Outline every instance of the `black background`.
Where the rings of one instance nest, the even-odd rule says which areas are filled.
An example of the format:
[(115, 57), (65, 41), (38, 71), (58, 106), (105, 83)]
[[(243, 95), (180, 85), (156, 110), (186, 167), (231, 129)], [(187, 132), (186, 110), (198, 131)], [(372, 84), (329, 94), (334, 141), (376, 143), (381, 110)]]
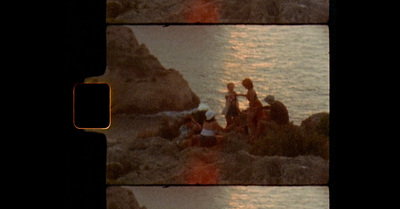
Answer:
[[(106, 67), (106, 33), (105, 12), (106, 0), (69, 0), (63, 2), (62, 9), (63, 12), (61, 24), (58, 21), (58, 27), (60, 27), (62, 40), (61, 47), (58, 51), (63, 52), (63, 88), (62, 92), (63, 98), (62, 114), (63, 122), (62, 131), (57, 133), (62, 139), (58, 141), (60, 146), (58, 151), (62, 151), (62, 162), (60, 168), (60, 178), (55, 184), (62, 188), (63, 208), (106, 209), (106, 186), (105, 182), (106, 152), (106, 138), (104, 134), (86, 132), (80, 129), (76, 129), (73, 123), (73, 89), (76, 84), (83, 83), (84, 79), (91, 76), (103, 75)], [(97, 108), (93, 106), (93, 112), (102, 111), (101, 106)]]
[(103, 83), (83, 84), (81, 83), (74, 86), (74, 125), (78, 128), (107, 128), (110, 124), (110, 88), (108, 84)]

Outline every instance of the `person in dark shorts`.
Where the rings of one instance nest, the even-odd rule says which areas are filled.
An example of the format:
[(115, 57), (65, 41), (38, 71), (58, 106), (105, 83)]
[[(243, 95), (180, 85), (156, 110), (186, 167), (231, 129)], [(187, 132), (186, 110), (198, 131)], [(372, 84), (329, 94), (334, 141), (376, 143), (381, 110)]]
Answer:
[(226, 101), (226, 105), (224, 109), (222, 114), (225, 115), (226, 121), (227, 123), (226, 127), (229, 128), (236, 125), (236, 126), (239, 125), (240, 121), (239, 120), (239, 114), (240, 112), (237, 98), (237, 94), (234, 90), (235, 85), (232, 82), (227, 84), (228, 92), (227, 96), (226, 94), (225, 97)]

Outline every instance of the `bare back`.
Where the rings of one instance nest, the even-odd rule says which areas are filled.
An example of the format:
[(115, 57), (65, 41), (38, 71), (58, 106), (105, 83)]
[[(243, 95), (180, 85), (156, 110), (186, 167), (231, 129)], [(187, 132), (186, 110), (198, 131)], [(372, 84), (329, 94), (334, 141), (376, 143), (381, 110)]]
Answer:
[(215, 121), (210, 122), (204, 121), (203, 125), (203, 129), (217, 131), (223, 131), (224, 129)]

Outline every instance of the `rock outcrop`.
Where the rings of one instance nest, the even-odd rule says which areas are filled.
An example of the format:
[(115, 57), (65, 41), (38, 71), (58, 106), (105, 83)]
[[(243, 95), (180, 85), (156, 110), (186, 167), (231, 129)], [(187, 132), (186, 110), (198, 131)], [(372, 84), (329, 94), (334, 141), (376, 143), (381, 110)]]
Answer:
[(108, 187), (106, 191), (107, 205), (107, 209), (148, 209), (144, 206), (140, 207), (140, 206), (133, 193), (129, 188), (123, 187)]
[(161, 64), (156, 57), (152, 55), (144, 44), (139, 44), (130, 28), (125, 26), (108, 26), (106, 35), (107, 41), (107, 68), (103, 76), (87, 78), (84, 82), (107, 82), (111, 87), (111, 96), (112, 114), (152, 114), (164, 111), (181, 111), (196, 108), (200, 102), (199, 98), (190, 88), (188, 83), (179, 72), (173, 69), (165, 69)]
[(312, 115), (306, 119), (302, 121), (301, 126), (302, 130), (307, 133), (314, 132), (327, 136), (329, 136), (329, 113), (325, 112), (320, 112), (322, 113), (317, 113)]
[[(329, 183), (329, 156), (325, 157), (328, 151), (323, 149), (329, 148), (329, 141), (324, 136), (319, 139), (317, 135), (309, 133), (302, 135), (299, 126), (283, 129), (283, 133), (276, 131), (268, 134), (275, 134), (274, 138), (268, 135), (264, 136), (265, 144), (261, 141), (254, 144), (245, 143), (248, 137), (244, 132), (236, 131), (224, 133), (225, 140), (223, 144), (210, 148), (196, 146), (183, 148), (178, 146), (173, 139), (169, 139), (164, 136), (166, 132), (175, 132), (168, 129), (176, 129), (171, 126), (166, 127), (165, 122), (160, 122), (151, 130), (146, 128), (136, 134), (123, 135), (123, 130), (107, 134), (108, 143), (106, 172), (108, 184), (156, 184), (160, 185), (169, 184), (254, 184), (277, 185), (316, 185)], [(275, 152), (254, 152), (255, 149), (275, 150)], [(117, 120), (127, 121), (127, 116), (119, 116)], [(142, 117), (143, 122), (147, 120)], [(291, 149), (293, 153), (288, 153)]]

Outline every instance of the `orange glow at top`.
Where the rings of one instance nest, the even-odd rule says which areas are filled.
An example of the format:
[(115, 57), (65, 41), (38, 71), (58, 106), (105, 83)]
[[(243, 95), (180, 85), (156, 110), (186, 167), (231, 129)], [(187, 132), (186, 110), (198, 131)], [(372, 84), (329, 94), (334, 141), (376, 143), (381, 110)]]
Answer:
[(191, 4), (189, 13), (186, 16), (186, 21), (189, 23), (218, 23), (219, 21), (219, 17), (220, 9), (219, 5), (214, 3), (215, 2), (208, 2), (208, 0), (196, 0), (191, 2), (193, 3)]

